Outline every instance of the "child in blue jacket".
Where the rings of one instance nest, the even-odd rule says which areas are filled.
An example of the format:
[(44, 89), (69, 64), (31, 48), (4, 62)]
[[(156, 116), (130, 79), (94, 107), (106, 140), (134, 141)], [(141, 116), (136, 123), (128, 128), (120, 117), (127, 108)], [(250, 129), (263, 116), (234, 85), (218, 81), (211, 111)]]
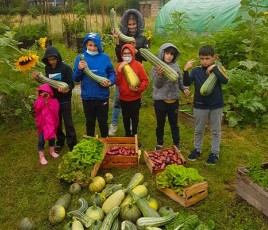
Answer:
[[(98, 121), (101, 137), (108, 137), (108, 122), (109, 100), (110, 93), (109, 88), (111, 86), (115, 83), (115, 73), (114, 68), (108, 55), (104, 53), (102, 49), (101, 38), (99, 34), (95, 33), (88, 33), (85, 37), (83, 42), (84, 48), (84, 60), (80, 60), (80, 55), (76, 58), (73, 71), (73, 79), (76, 83), (81, 81), (81, 95), (86, 122), (86, 131), (88, 136), (95, 136), (95, 130), (96, 120)], [(94, 80), (86, 75), (83, 70), (87, 67), (95, 74), (102, 77), (106, 78), (108, 79), (100, 83), (99, 83)]]

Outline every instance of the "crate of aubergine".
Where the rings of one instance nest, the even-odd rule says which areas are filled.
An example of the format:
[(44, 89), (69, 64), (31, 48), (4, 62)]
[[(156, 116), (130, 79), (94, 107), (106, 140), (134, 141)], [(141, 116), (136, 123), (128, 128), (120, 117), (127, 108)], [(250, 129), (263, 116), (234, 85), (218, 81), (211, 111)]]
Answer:
[(175, 145), (170, 148), (165, 148), (160, 150), (146, 151), (143, 152), (144, 161), (152, 174), (156, 174), (163, 171), (166, 167), (166, 166), (172, 164), (183, 165), (187, 164), (185, 159), (178, 148)]
[(106, 145), (106, 149), (105, 156), (102, 162), (100, 167), (103, 168), (129, 168), (138, 166), (139, 162), (139, 158), (138, 139), (136, 134), (134, 137), (116, 137), (98, 138)]

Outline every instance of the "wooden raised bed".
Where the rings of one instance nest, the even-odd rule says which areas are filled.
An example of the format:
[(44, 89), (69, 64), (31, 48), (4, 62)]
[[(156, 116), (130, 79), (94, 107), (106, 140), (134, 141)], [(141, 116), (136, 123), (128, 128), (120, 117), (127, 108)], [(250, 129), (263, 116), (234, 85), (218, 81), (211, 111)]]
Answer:
[(182, 161), (182, 165), (185, 165), (186, 161), (185, 159), (178, 148), (175, 146), (171, 147), (173, 148), (166, 148), (161, 150), (149, 151), (144, 151), (143, 154), (144, 160), (147, 166), (152, 174), (156, 174), (163, 171), (166, 168), (160, 169), (156, 169), (155, 166), (154, 162), (149, 158), (150, 153), (157, 151), (155, 152), (160, 152), (160, 153), (164, 151), (170, 150), (171, 149), (176, 152), (176, 153), (181, 160)]
[[(253, 182), (251, 178), (250, 177), (246, 175), (247, 169), (247, 167), (239, 167), (237, 171), (237, 175), (236, 190), (237, 194), (245, 200), (250, 204), (260, 211), (266, 216), (268, 216), (268, 189), (264, 188), (257, 184)], [(268, 169), (268, 163), (264, 163), (263, 166), (264, 169)]]
[(180, 196), (171, 189), (169, 188), (164, 188), (162, 189), (158, 188), (158, 189), (170, 198), (175, 201), (182, 205), (184, 207), (188, 207), (195, 204), (200, 201), (207, 197), (208, 193), (208, 183), (205, 181), (193, 185), (189, 187), (186, 187), (183, 191), (183, 195)]

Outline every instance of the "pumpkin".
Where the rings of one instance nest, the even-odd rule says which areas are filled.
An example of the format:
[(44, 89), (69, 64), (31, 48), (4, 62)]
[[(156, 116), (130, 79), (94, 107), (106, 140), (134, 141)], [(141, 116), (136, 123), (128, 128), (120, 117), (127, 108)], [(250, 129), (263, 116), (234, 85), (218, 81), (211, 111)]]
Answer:
[(88, 201), (88, 205), (91, 206), (95, 203), (97, 206), (101, 207), (106, 198), (105, 197), (103, 194), (95, 192), (89, 199)]
[(82, 189), (81, 185), (77, 183), (74, 183), (70, 185), (69, 189), (69, 193), (73, 195), (74, 194), (78, 194)]
[(57, 224), (64, 220), (66, 214), (65, 209), (62, 205), (54, 205), (49, 211), (49, 221), (53, 224)]
[(121, 206), (120, 212), (120, 216), (123, 221), (126, 220), (130, 221), (134, 223), (136, 223), (137, 219), (138, 219), (143, 216), (142, 215), (142, 214), (140, 210), (137, 205), (136, 205), (133, 203), (125, 205), (122, 207)]
[(161, 208), (160, 206), (158, 213), (159, 211), (160, 216), (165, 216), (169, 215), (169, 214), (174, 212), (174, 211), (171, 207), (167, 206), (162, 206)]
[(106, 183), (104, 178), (100, 176), (97, 176), (91, 179), (92, 181), (89, 185), (89, 191), (92, 192), (99, 192), (104, 188)]
[(104, 211), (94, 203), (92, 207), (91, 205), (86, 211), (86, 214), (90, 219), (95, 220), (103, 220), (104, 216)]
[(19, 225), (19, 229), (22, 230), (29, 230), (34, 229), (34, 224), (31, 220), (30, 218), (26, 217), (27, 218), (23, 218), (20, 222)]

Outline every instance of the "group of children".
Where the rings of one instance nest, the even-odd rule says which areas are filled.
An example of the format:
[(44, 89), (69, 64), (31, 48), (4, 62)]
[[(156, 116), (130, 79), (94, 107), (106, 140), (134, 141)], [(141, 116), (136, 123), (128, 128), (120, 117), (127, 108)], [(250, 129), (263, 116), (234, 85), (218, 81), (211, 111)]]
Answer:
[[(149, 84), (149, 79), (142, 64), (143, 59), (139, 52), (139, 48), (149, 48), (149, 44), (143, 34), (144, 22), (139, 11), (132, 9), (126, 11), (122, 18), (121, 24), (124, 26), (126, 35), (134, 37), (136, 42), (132, 44), (124, 44), (119, 41), (118, 34), (112, 31), (116, 41), (116, 53), (118, 60), (115, 70), (108, 55), (103, 52), (100, 35), (95, 33), (88, 33), (84, 39), (84, 59), (77, 57), (75, 61), (73, 70), (62, 62), (60, 55), (55, 47), (48, 47), (43, 61), (46, 65), (46, 77), (66, 82), (69, 86), (69, 90), (57, 89), (51, 90), (47, 84), (40, 86), (38, 90), (38, 98), (35, 103), (36, 117), (39, 139), (38, 148), (41, 165), (47, 163), (44, 154), (44, 141), (48, 139), (51, 157), (59, 157), (54, 148), (56, 135), (59, 150), (64, 145), (65, 137), (62, 130), (62, 117), (65, 125), (67, 143), (71, 151), (77, 140), (71, 116), (71, 91), (74, 86), (73, 81), (81, 83), (81, 96), (86, 122), (86, 132), (88, 136), (95, 136), (96, 121), (98, 121), (101, 137), (106, 137), (115, 133), (117, 124), (113, 122), (118, 119), (121, 107), (126, 138), (138, 134), (139, 114), (141, 106), (142, 93), (146, 90)], [(159, 50), (158, 57), (178, 73), (178, 81), (171, 81), (164, 74), (163, 66), (152, 67), (151, 73), (153, 90), (154, 109), (157, 123), (156, 132), (156, 150), (162, 150), (164, 143), (164, 130), (166, 117), (168, 117), (173, 144), (180, 149), (180, 139), (178, 123), (179, 89), (187, 96), (191, 95), (188, 86), (195, 83), (194, 106), (195, 130), (194, 137), (194, 149), (188, 157), (192, 161), (196, 160), (201, 154), (205, 126), (208, 121), (211, 127), (212, 141), (211, 153), (207, 161), (208, 164), (215, 164), (219, 157), (221, 133), (221, 123), (223, 108), (223, 99), (221, 85), (227, 83), (227, 78), (214, 63), (215, 59), (214, 49), (210, 46), (200, 47), (199, 56), (201, 66), (193, 68), (190, 74), (188, 72), (194, 65), (195, 60), (188, 61), (183, 68), (183, 77), (176, 61), (180, 55), (178, 48), (170, 43), (164, 43)], [(212, 71), (217, 78), (217, 83), (212, 93), (207, 96), (202, 96), (199, 90)], [(129, 65), (136, 74), (140, 82), (138, 88), (129, 85), (123, 70), (125, 65)], [(112, 123), (108, 130), (108, 120), (110, 89), (115, 84), (114, 110), (112, 116), (118, 117), (112, 118)], [(107, 79), (99, 83), (87, 76), (84, 70), (87, 66), (93, 73)], [(38, 72), (32, 75), (37, 79)]]

